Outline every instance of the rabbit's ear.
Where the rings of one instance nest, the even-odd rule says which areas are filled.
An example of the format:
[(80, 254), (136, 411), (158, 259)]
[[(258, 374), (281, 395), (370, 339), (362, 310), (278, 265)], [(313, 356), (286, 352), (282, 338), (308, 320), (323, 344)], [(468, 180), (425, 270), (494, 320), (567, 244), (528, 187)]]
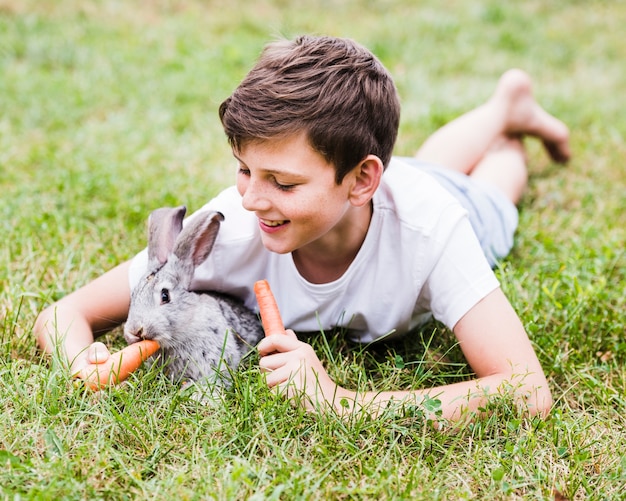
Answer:
[(182, 229), (184, 216), (186, 212), (186, 206), (182, 206), (175, 208), (160, 208), (153, 211), (150, 215), (148, 223), (148, 248), (149, 262), (158, 265), (163, 265), (167, 260), (174, 247), (177, 238)]
[(213, 246), (219, 230), (220, 224), (225, 218), (220, 212), (212, 211), (197, 214), (187, 222), (176, 243), (175, 248), (173, 252), (182, 262), (191, 264), (194, 269), (199, 265), (206, 260)]

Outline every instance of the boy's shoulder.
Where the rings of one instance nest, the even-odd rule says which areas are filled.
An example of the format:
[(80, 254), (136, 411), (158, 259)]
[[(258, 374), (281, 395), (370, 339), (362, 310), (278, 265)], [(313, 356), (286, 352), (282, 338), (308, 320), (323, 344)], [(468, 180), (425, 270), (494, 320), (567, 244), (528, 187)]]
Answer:
[(427, 170), (434, 166), (409, 157), (393, 157), (382, 178), (380, 187), (374, 198), (374, 202), (378, 209), (392, 211), (395, 217), (406, 224), (428, 228), (436, 225), (444, 213), (459, 217), (466, 212), (457, 199), (438, 182)]
[(230, 186), (222, 191), (190, 216), (190, 219), (197, 214), (206, 211), (218, 211), (225, 217), (220, 227), (218, 238), (221, 244), (231, 243), (235, 245), (244, 241), (258, 240), (258, 223), (254, 213), (248, 211), (243, 208), (242, 203), (241, 196), (237, 190), (236, 186)]

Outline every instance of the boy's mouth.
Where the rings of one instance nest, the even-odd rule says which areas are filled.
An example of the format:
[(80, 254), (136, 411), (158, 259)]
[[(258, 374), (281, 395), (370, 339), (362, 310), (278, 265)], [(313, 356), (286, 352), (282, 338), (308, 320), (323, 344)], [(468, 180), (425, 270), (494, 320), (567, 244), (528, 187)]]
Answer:
[(288, 220), (279, 220), (275, 221), (271, 220), (260, 219), (260, 222), (265, 226), (272, 227), (276, 227), (281, 226), (289, 222)]

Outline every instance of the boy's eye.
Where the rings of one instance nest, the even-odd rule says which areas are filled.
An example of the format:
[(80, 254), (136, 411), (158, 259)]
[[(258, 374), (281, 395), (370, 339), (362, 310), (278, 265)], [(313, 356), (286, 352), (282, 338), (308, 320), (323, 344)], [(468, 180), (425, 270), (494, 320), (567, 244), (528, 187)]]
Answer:
[[(292, 184), (287, 184), (279, 182), (273, 175), (267, 178), (276, 188), (282, 191), (290, 191), (298, 185)], [(239, 166), (238, 170), (238, 174), (248, 177), (251, 175), (250, 170), (244, 167)]]
[(275, 180), (274, 179), (274, 183), (277, 188), (282, 191), (289, 191), (293, 189), (296, 185), (290, 184), (282, 184)]

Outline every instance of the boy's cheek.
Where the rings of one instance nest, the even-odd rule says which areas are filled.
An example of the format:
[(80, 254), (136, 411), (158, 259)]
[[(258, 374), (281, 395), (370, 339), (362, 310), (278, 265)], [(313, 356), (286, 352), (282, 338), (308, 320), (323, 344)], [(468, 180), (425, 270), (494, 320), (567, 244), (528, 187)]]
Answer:
[(236, 188), (240, 196), (242, 197), (244, 196), (247, 183), (247, 180), (241, 174), (237, 174), (236, 183)]

